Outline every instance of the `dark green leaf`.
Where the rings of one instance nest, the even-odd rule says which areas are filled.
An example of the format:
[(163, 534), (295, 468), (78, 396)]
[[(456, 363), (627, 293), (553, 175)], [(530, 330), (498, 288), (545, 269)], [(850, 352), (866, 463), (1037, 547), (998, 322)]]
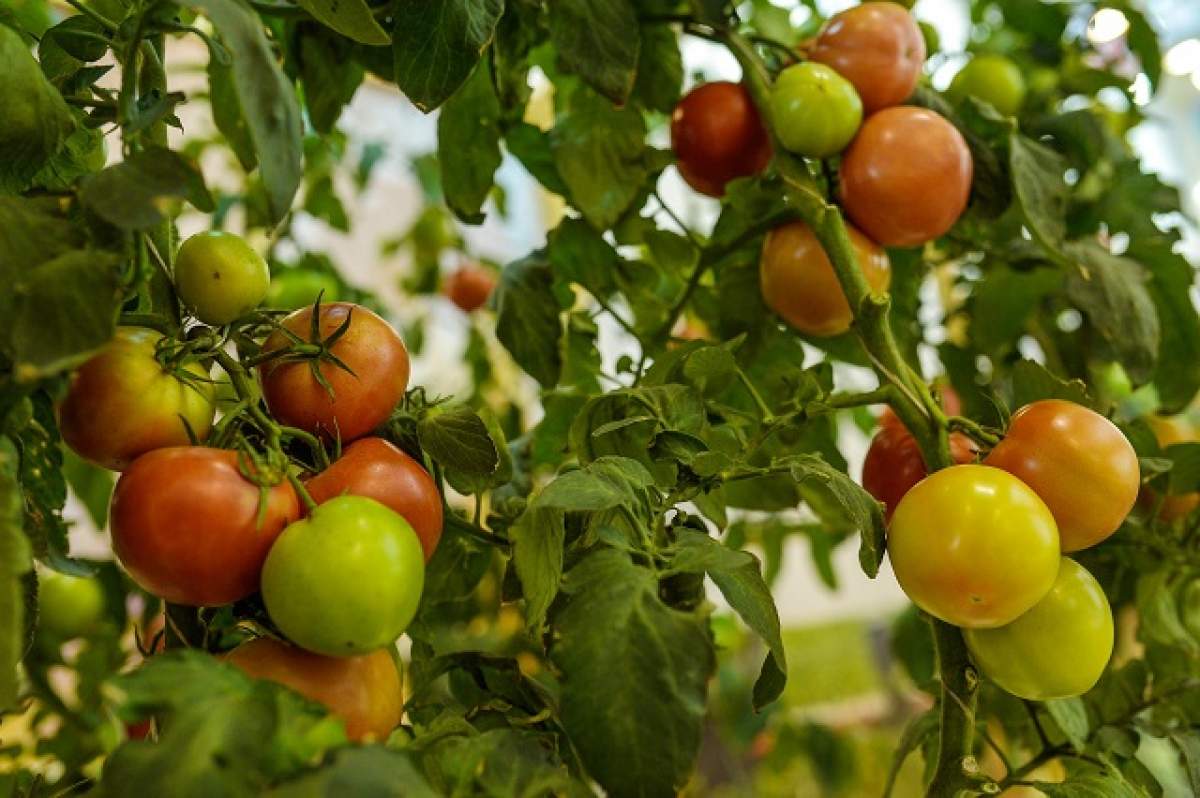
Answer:
[(1035, 401), (1046, 399), (1062, 399), (1090, 407), (1094, 404), (1086, 392), (1086, 386), (1079, 380), (1066, 381), (1052, 374), (1043, 366), (1031, 360), (1022, 360), (1012, 368), (1012, 382), (1013, 410)]
[(201, 211), (212, 211), (215, 206), (197, 166), (172, 150), (155, 146), (136, 152), (123, 161), (107, 168), (86, 180), (81, 191), (81, 200), (100, 217), (121, 228), (137, 230), (153, 227), (167, 217), (167, 202), (174, 199), (186, 199)]
[(1014, 132), (1010, 139), (1010, 165), (1015, 193), (1026, 224), (1042, 246), (1053, 248), (1062, 242), (1066, 235), (1065, 218), (1067, 191), (1063, 176), (1066, 166), (1061, 156), (1044, 145)]
[(551, 138), (549, 134), (530, 124), (522, 122), (509, 127), (505, 134), (505, 142), (508, 149), (522, 164), (531, 175), (548, 190), (565, 197), (569, 194), (567, 187), (557, 170), (551, 147)]
[(448, 101), (439, 116), (437, 129), (442, 185), (447, 205), (465, 222), (477, 224), (483, 221), (482, 207), (492, 189), (494, 173), (501, 163), (500, 138), (500, 106), (494, 90), (490, 70), (486, 61), (481, 61), (471, 76)]
[(396, 751), (377, 746), (359, 748), (347, 748), (337, 752), (330, 762), (293, 780), (288, 781), (263, 793), (266, 798), (343, 798), (347, 796), (361, 796), (365, 798), (392, 796), (408, 798), (436, 798), (437, 794), (429, 786), (410, 756), (402, 751)]
[(400, 0), (394, 10), (393, 49), (395, 69), (395, 82), (417, 107), (427, 112), (439, 107), (462, 85), (495, 35), (496, 26), (504, 7), (503, 0), (440, 0), (434, 3), (423, 0)]
[[(595, 90), (615, 103), (625, 103), (633, 89), (638, 62), (640, 40), (637, 16), (630, 0), (555, 0), (550, 6), (550, 37), (560, 57), (571, 71), (577, 74)], [(659, 64), (654, 64), (648, 69), (657, 69)]]
[(984, 279), (973, 291), (972, 299), (971, 336), (974, 343), (982, 350), (992, 352), (1015, 346), (1015, 341), (1024, 333), (1027, 320), (1036, 310), (1042, 299), (1061, 288), (1064, 278), (1062, 271), (1051, 267), (1036, 268), (1031, 270), (1016, 270), (1003, 266), (996, 266), (988, 271)]
[(495, 334), (521, 367), (545, 387), (551, 387), (558, 382), (563, 362), (560, 346), (563, 330), (559, 304), (553, 290), (553, 274), (544, 252), (536, 252), (506, 266), (494, 295), (497, 317)]
[(74, 119), (58, 91), (49, 84), (25, 43), (16, 31), (0, 23), (0, 111), (4, 120), (0, 127), (0, 193), (14, 193), (25, 188), (29, 181), (52, 157), (75, 127)]
[(559, 590), (563, 567), (563, 547), (565, 534), (562, 510), (532, 507), (525, 511), (509, 532), (513, 542), (513, 560), (525, 600), (526, 625), (535, 635), (539, 635), (548, 610)]
[(379, 25), (365, 0), (297, 0), (297, 4), (309, 12), (312, 16), (332, 29), (355, 41), (368, 45), (387, 45), (391, 43), (390, 37)]
[(352, 98), (363, 79), (364, 71), (361, 65), (352, 58), (352, 50), (344, 41), (323, 32), (314, 33), (306, 32), (299, 35), (299, 46), (297, 52), (308, 113), (316, 132), (327, 134), (332, 131), (344, 107)]
[(471, 475), (490, 475), (496, 471), (500, 463), (500, 454), (496, 443), (490, 436), (486, 423), (477, 413), (468, 407), (458, 406), (420, 420), (417, 428), (422, 449), (434, 460), (445, 468)]
[(632, 98), (646, 108), (670, 115), (680, 97), (683, 74), (683, 67), (678, 38), (671, 26), (659, 24), (642, 25), (640, 30), (641, 42), (639, 61)]
[(882, 506), (868, 493), (844, 473), (826, 462), (820, 455), (805, 454), (787, 457), (781, 464), (790, 468), (793, 479), (802, 484), (806, 482), (820, 490), (840, 506), (855, 529), (861, 536), (859, 559), (864, 572), (872, 578), (877, 574), (884, 555), (885, 541), (885, 529)]
[(1082, 700), (1078, 697), (1052, 700), (1044, 702), (1044, 706), (1059, 728), (1076, 749), (1081, 751), (1085, 749), (1090, 729), (1090, 724), (1086, 707)]
[(20, 683), (17, 667), (21, 657), (25, 637), (24, 602), (20, 577), (31, 569), (32, 562), (29, 544), (23, 529), (22, 495), (17, 479), (18, 453), (8, 437), (0, 437), (0, 708), (15, 709)]

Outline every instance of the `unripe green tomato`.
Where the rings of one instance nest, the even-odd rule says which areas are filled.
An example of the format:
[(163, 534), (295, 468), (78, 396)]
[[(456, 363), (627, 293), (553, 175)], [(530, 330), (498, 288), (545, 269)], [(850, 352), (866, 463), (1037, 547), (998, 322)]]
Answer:
[(238, 235), (221, 231), (210, 231), (197, 234), (185, 241), (178, 251), (175, 266), (175, 284), (179, 297), (201, 322), (212, 325), (228, 324), (258, 306), (267, 294), (270, 282), (269, 269), (264, 259)]
[(92, 631), (104, 617), (105, 602), (102, 588), (96, 579), (69, 576), (52, 571), (39, 572), (38, 585), (38, 611), (39, 625), (42, 630), (62, 638), (78, 637)]
[(855, 135), (862, 121), (863, 110), (862, 103), (853, 85), (830, 67), (816, 62), (804, 62), (789, 67), (781, 72), (771, 89), (770, 99), (773, 118), (782, 144), (792, 152), (812, 158), (826, 158), (843, 150)]
[(1070, 559), (1063, 557), (1054, 585), (1044, 598), (1010, 624), (995, 629), (964, 629), (965, 640), (975, 662), (983, 674), (1009, 693), (1021, 698), (1040, 701), (1081, 695), (1093, 687), (1103, 673), (1113, 651), (1114, 627), (1111, 609), (1101, 586), (1087, 570)]
[(403, 633), (416, 614), (424, 583), (424, 553), (416, 532), (404, 518), (375, 500), (359, 496), (345, 495), (323, 502), (306, 518), (290, 524), (273, 544), (262, 571), (261, 592), (270, 618), (292, 642), (310, 651), (331, 656), (363, 655), (392, 644)]
[(967, 95), (990, 104), (1001, 114), (1007, 116), (1015, 115), (1023, 104), (1026, 92), (1024, 76), (1015, 63), (1003, 56), (991, 54), (984, 54), (976, 56), (956, 74), (947, 92), (955, 101)]
[(308, 269), (293, 269), (272, 276), (264, 304), (267, 308), (281, 310), (293, 310), (314, 305), (319, 295), (322, 303), (337, 301), (340, 297), (340, 285), (337, 279), (329, 274)]

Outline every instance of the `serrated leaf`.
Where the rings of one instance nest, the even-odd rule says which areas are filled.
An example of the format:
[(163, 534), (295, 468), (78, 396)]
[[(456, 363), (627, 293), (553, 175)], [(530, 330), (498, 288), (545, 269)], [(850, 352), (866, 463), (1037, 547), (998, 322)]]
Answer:
[(500, 463), (500, 453), (488, 430), (485, 422), (475, 411), (465, 406), (459, 406), (422, 419), (416, 426), (422, 449), (432, 458), (445, 468), (472, 475), (489, 475), (495, 472)]
[(859, 557), (860, 565), (870, 578), (876, 576), (884, 554), (886, 537), (882, 505), (846, 474), (826, 462), (821, 456), (812, 453), (786, 457), (779, 465), (789, 466), (793, 479), (802, 484), (808, 483), (820, 489), (840, 506), (861, 538)]
[(1063, 733), (1076, 749), (1080, 751), (1085, 750), (1090, 728), (1090, 724), (1086, 706), (1079, 697), (1045, 701), (1043, 705)]
[(486, 61), (481, 61), (467, 81), (453, 94), (440, 113), (437, 126), (438, 150), (445, 155), (439, 159), (445, 201), (459, 218), (471, 225), (483, 222), (482, 206), (493, 188), (493, 177), (501, 162), (500, 139), (501, 108), (494, 89), (490, 69)]
[(419, 109), (428, 112), (440, 106), (462, 85), (495, 35), (496, 26), (504, 7), (503, 0), (440, 0), (434, 3), (423, 0), (400, 0), (394, 9), (393, 52), (396, 84)]
[(510, 530), (510, 537), (513, 541), (513, 560), (525, 600), (526, 626), (539, 637), (548, 610), (559, 591), (563, 568), (563, 547), (565, 534), (562, 510), (533, 507), (526, 510)]
[(109, 167), (87, 179), (82, 186), (81, 200), (97, 215), (116, 226), (130, 230), (143, 230), (153, 227), (167, 218), (171, 201), (184, 198), (199, 210), (209, 212), (216, 208), (199, 168), (181, 155), (164, 147), (154, 146), (135, 152), (125, 160)]
[(296, 0), (297, 4), (325, 25), (349, 38), (366, 45), (387, 45), (392, 42), (387, 33), (377, 22), (365, 0)]
[(348, 748), (338, 751), (329, 762), (316, 769), (268, 790), (262, 794), (268, 798), (342, 798), (346, 796), (403, 796), (407, 798), (435, 798), (438, 794), (428, 784), (409, 754), (377, 746)]
[(595, 90), (615, 103), (624, 103), (634, 87), (640, 44), (639, 27), (636, 13), (630, 0), (555, 0), (550, 6), (549, 20), (551, 41), (568, 69), (578, 75)]
[(1086, 392), (1086, 385), (1078, 380), (1064, 380), (1054, 375), (1039, 363), (1029, 360), (1021, 360), (1013, 368), (1011, 373), (1013, 406), (1014, 410), (1032, 402), (1047, 399), (1061, 399), (1092, 407), (1094, 403)]
[(653, 478), (640, 462), (627, 458), (610, 456), (600, 458), (579, 469), (561, 475), (548, 484), (532, 503), (534, 507), (553, 508), (565, 511), (597, 511), (611, 509), (623, 505), (633, 509), (644, 499), (645, 491), (653, 486)]

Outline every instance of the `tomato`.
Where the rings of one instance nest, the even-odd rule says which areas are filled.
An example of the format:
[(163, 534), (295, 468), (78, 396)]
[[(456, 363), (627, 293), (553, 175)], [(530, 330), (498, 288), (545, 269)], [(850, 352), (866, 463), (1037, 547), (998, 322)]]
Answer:
[[(1184, 417), (1169, 418), (1158, 416), (1151, 416), (1146, 419), (1153, 431), (1160, 447), (1165, 448), (1173, 444), (1193, 442), (1197, 440), (1196, 432), (1192, 424)], [(1200, 505), (1200, 493), (1194, 492), (1183, 494), (1162, 496), (1157, 518), (1163, 521), (1170, 522), (1187, 516)], [(1158, 506), (1160, 499), (1153, 491), (1147, 490), (1146, 495), (1150, 507)]]
[(63, 639), (81, 636), (95, 629), (104, 618), (105, 602), (103, 590), (96, 579), (75, 577), (47, 570), (38, 572), (38, 628)]
[(477, 265), (465, 265), (448, 277), (443, 288), (446, 296), (463, 311), (469, 313), (485, 306), (497, 283), (495, 274), (490, 270)]
[[(804, 222), (794, 221), (773, 229), (766, 237), (760, 261), (760, 284), (765, 303), (791, 326), (808, 335), (824, 337), (845, 333), (851, 326), (853, 314), (831, 263), (812, 230)], [(892, 277), (887, 253), (851, 226), (848, 231), (859, 265), (874, 293), (885, 293)]]
[(903, 106), (884, 110), (868, 118), (844, 155), (841, 168), (841, 198), (847, 214), (870, 237), (886, 247), (913, 247), (939, 237), (951, 228), (967, 207), (973, 172), (973, 162), (965, 141), (956, 128), (935, 112), (915, 107)]
[(260, 515), (260, 487), (244, 477), (238, 468), (250, 466), (237, 452), (203, 447), (175, 447), (155, 450), (137, 459), (118, 480), (113, 495), (110, 521), (114, 552), (134, 580), (149, 592), (171, 602), (192, 606), (218, 606), (244, 598), (258, 589), (261, 568), (274, 540), (301, 513), (295, 490), (285, 481), (269, 489)]
[(739, 84), (721, 81), (706, 83), (690, 91), (675, 107), (671, 121), (671, 140), (680, 174), (693, 189), (713, 197), (723, 196), (728, 181), (756, 174), (764, 170), (770, 161), (772, 153), (769, 137), (753, 102), (745, 88)]
[(1113, 650), (1114, 628), (1112, 613), (1102, 588), (1090, 573), (1072, 560), (1064, 557), (1050, 591), (1030, 609), (1012, 622), (998, 628), (964, 630), (965, 641), (979, 670), (1004, 690), (1021, 698), (1041, 701), (1080, 695), (1095, 685), (1107, 665)]
[[(928, 473), (918, 445), (914, 437), (898, 420), (893, 423), (883, 425), (873, 438), (864, 460), (862, 474), (862, 485), (874, 498), (884, 504), (887, 518), (890, 519), (896, 507), (905, 494)], [(961, 433), (951, 433), (949, 440), (950, 450), (955, 462), (961, 464), (973, 462), (977, 451), (971, 439)]]
[(271, 549), (262, 573), (262, 595), (271, 619), (291, 641), (311, 651), (332, 656), (365, 654), (392, 644), (415, 617), (424, 583), (424, 557), (419, 538), (404, 518), (373, 499), (357, 496), (341, 496), (322, 503), (308, 517), (289, 526)]
[(124, 327), (117, 330), (115, 337), (76, 371), (59, 410), (61, 433), (68, 446), (82, 457), (103, 467), (119, 471), (141, 454), (159, 448), (190, 444), (188, 428), (202, 441), (210, 431), (215, 411), (215, 390), (205, 369), (193, 362), (179, 368), (183, 380), (163, 367), (154, 356), (162, 335), (144, 328)]
[(1063, 552), (1073, 552), (1095, 545), (1114, 533), (1136, 503), (1140, 482), (1140, 470), (1136, 453), (1124, 435), (1112, 422), (1095, 412), (1076, 403), (1059, 400), (1043, 400), (1024, 406), (1014, 414), (1005, 437), (985, 458), (984, 463), (1011, 472), (1032, 488), (1041, 497), (1056, 518)]
[(770, 91), (772, 115), (780, 141), (790, 151), (812, 158), (826, 158), (842, 151), (855, 135), (862, 121), (862, 103), (853, 85), (830, 67), (816, 62), (804, 62), (789, 67), (781, 72)]
[(309, 269), (292, 269), (272, 276), (264, 304), (269, 309), (290, 310), (313, 305), (319, 297), (323, 303), (337, 301), (340, 295), (341, 288), (337, 278), (329, 274)]
[(867, 114), (905, 101), (915, 90), (926, 56), (925, 40), (915, 19), (899, 4), (888, 2), (866, 2), (835, 15), (825, 24), (808, 54), (811, 60), (830, 66), (855, 86)]
[(174, 277), (178, 296), (201, 322), (212, 325), (228, 324), (257, 307), (268, 293), (270, 274), (266, 261), (238, 235), (221, 231), (209, 231), (194, 235), (184, 242), (177, 253)]
[(403, 711), (402, 677), (389, 651), (380, 650), (364, 656), (350, 657), (326, 657), (273, 639), (262, 637), (243, 643), (226, 656), (226, 660), (253, 678), (268, 680), (285, 686), (328, 709), (330, 713), (344, 721), (349, 739), (356, 742), (371, 738), (382, 741), (399, 725)]
[(410, 524), (420, 540), (426, 563), (430, 559), (442, 534), (443, 524), (442, 498), (433, 479), (418, 462), (389, 442), (380, 438), (367, 437), (356, 441), (346, 448), (341, 457), (324, 471), (306, 482), (306, 488), (318, 505), (343, 494), (368, 497), (375, 500), (399, 514)]
[[(349, 303), (333, 303), (320, 306), (319, 339), (324, 341), (349, 319), (349, 327), (331, 348), (331, 353), (348, 366), (353, 374), (326, 360), (318, 367), (334, 393), (332, 397), (311, 372), (312, 361), (279, 359), (266, 362), (260, 368), (264, 396), (271, 412), (282, 423), (346, 442), (361, 437), (385, 421), (403, 396), (408, 383), (410, 364), (407, 349), (397, 333), (386, 321), (364, 307)], [(311, 333), (313, 307), (303, 307), (282, 319), (281, 325), (305, 341), (314, 342)], [(283, 332), (275, 331), (265, 340), (264, 349), (269, 352), (285, 347), (290, 342)]]
[(948, 90), (948, 95), (957, 102), (964, 96), (971, 96), (992, 106), (1003, 116), (1013, 116), (1020, 110), (1027, 92), (1023, 75), (1019, 67), (1007, 57), (991, 54), (982, 54), (974, 57), (955, 75)]
[(957, 465), (933, 473), (913, 487), (898, 504), (891, 519), (888, 538), (888, 552), (899, 584), (920, 609), (946, 622), (969, 628), (999, 627), (1014, 620), (1043, 598), (1053, 585), (1060, 561), (1058, 534), (1052, 513), (1032, 489), (1006, 471), (982, 465)]

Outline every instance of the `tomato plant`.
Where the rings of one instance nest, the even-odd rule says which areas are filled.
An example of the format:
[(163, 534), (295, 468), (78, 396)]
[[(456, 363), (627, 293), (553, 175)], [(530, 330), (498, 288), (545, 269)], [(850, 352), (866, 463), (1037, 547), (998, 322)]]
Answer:
[(862, 121), (862, 103), (853, 85), (831, 68), (815, 62), (805, 62), (784, 69), (772, 86), (771, 97), (772, 114), (783, 145), (792, 152), (815, 158), (825, 158), (841, 152), (853, 137)]
[[(880, 429), (873, 437), (863, 462), (861, 482), (864, 488), (876, 499), (884, 505), (886, 514), (889, 519), (900, 501), (908, 491), (929, 474), (914, 436), (897, 420), (890, 423), (883, 421)], [(974, 461), (977, 451), (975, 444), (964, 434), (955, 432), (949, 436), (950, 453), (955, 463), (964, 464)]]
[(296, 268), (273, 275), (263, 302), (264, 306), (275, 309), (292, 310), (313, 305), (319, 299), (323, 302), (335, 302), (340, 298), (341, 288), (337, 279), (331, 275), (305, 268)]
[(448, 298), (463, 311), (469, 313), (484, 307), (496, 286), (496, 278), (493, 272), (481, 266), (468, 264), (460, 267), (447, 279), (444, 290)]
[(39, 629), (59, 637), (68, 638), (79, 636), (93, 630), (104, 616), (105, 599), (99, 584), (93, 579), (75, 577), (48, 571), (39, 575), (38, 584)]
[(893, 2), (866, 2), (841, 12), (830, 19), (822, 29), (809, 52), (810, 59), (830, 66), (848, 80), (856, 89), (867, 114), (905, 102), (916, 87), (926, 57), (925, 40), (916, 22), (905, 8)]
[(948, 92), (951, 97), (970, 96), (989, 104), (1002, 114), (1008, 116), (1014, 115), (1020, 110), (1026, 96), (1026, 83), (1020, 68), (1007, 57), (991, 54), (982, 54), (973, 57), (954, 77)]
[(728, 181), (762, 172), (771, 159), (771, 144), (755, 105), (745, 88), (735, 83), (716, 81), (695, 88), (676, 105), (671, 117), (671, 144), (676, 156), (676, 165), (682, 177), (695, 190), (713, 197), (723, 196)]

